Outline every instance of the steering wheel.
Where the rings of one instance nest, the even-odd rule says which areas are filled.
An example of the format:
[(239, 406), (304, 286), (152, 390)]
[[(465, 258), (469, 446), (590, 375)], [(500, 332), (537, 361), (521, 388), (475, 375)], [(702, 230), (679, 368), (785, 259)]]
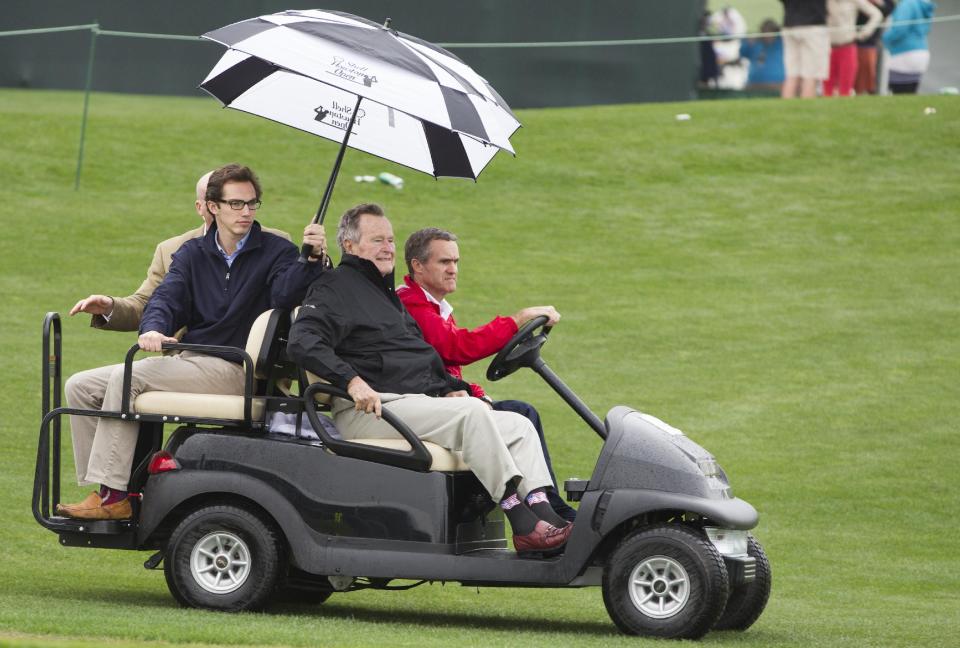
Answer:
[[(527, 322), (496, 355), (487, 369), (486, 376), (489, 381), (497, 381), (524, 367), (530, 367), (539, 359), (540, 349), (545, 343), (552, 327), (544, 325), (550, 320), (547, 316), (541, 315)], [(542, 327), (539, 334), (534, 335), (535, 330)]]

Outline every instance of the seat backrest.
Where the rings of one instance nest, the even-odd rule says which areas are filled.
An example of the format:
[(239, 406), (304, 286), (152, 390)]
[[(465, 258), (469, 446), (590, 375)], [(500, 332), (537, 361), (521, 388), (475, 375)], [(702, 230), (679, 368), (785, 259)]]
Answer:
[(253, 324), (249, 333), (245, 349), (253, 361), (255, 377), (259, 379), (268, 378), (271, 348), (277, 341), (278, 328), (284, 317), (284, 313), (278, 309), (270, 309), (259, 315)]
[[(307, 380), (307, 384), (312, 384), (318, 382), (329, 384), (329, 382), (308, 371), (304, 370), (304, 374)], [(315, 402), (325, 405), (330, 405), (332, 400), (332, 395), (321, 393), (317, 393), (315, 396)], [(297, 306), (291, 313), (291, 323), (295, 321), (300, 311), (301, 307)]]

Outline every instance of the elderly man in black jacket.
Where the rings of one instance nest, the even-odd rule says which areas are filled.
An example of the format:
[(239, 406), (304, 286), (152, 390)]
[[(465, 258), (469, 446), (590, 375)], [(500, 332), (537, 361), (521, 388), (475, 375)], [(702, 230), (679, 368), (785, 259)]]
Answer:
[[(139, 344), (145, 351), (160, 351), (164, 342), (177, 342), (174, 333), (185, 325), (189, 330), (182, 340), (186, 343), (243, 347), (256, 316), (272, 307), (291, 308), (298, 305), (311, 282), (323, 272), (321, 257), (325, 241), (321, 225), (308, 226), (303, 241), (313, 248), (313, 263), (297, 264), (298, 250), (288, 239), (263, 231), (254, 217), (260, 205), (261, 189), (253, 170), (239, 165), (228, 165), (212, 172), (204, 198), (215, 220), (204, 237), (187, 241), (174, 255), (170, 270), (148, 303), (141, 322)], [(71, 424), (78, 481), (102, 485), (80, 503), (58, 505), (59, 514), (82, 519), (125, 519), (131, 516), (127, 487), (137, 439), (138, 423), (105, 417), (71, 416)], [(132, 363), (131, 402), (143, 391), (168, 391), (223, 394), (243, 394), (244, 372), (238, 357), (217, 357), (185, 351), (176, 355), (146, 358)], [(118, 412), (122, 404), (123, 364), (107, 372), (96, 370), (73, 375), (68, 381), (68, 393), (80, 400), (70, 406)], [(86, 381), (83, 375), (92, 373), (104, 377)], [(82, 390), (69, 387), (79, 382), (87, 386)]]
[(333, 409), (335, 422), (346, 439), (395, 437), (397, 433), (379, 417), (384, 407), (400, 418), (421, 438), (451, 450), (459, 450), (484, 487), (505, 511), (514, 531), (514, 545), (519, 552), (557, 551), (567, 540), (573, 526), (552, 512), (543, 489), (552, 484), (536, 432), (529, 420), (516, 413), (493, 411), (483, 401), (469, 396), (468, 384), (448, 374), (438, 353), (424, 339), (416, 323), (402, 305), (394, 290), (395, 246), (391, 224), (377, 204), (363, 204), (346, 211), (338, 227), (338, 242), (344, 254), (340, 266), (322, 275), (312, 286), (290, 333), (288, 351), (291, 357), (306, 369), (348, 392), (353, 400), (335, 399)]

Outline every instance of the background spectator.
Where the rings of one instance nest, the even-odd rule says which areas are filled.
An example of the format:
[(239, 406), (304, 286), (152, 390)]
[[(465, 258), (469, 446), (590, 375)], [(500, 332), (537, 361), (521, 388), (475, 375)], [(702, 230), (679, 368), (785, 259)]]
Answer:
[(780, 35), (780, 29), (776, 21), (768, 18), (762, 22), (760, 31), (767, 35), (760, 38), (744, 40), (740, 50), (741, 57), (747, 60), (749, 64), (748, 89), (763, 89), (780, 88), (785, 78), (783, 55), (783, 41)]
[(927, 41), (930, 25), (929, 21), (916, 24), (901, 24), (906, 21), (929, 20), (933, 15), (936, 5), (928, 0), (900, 0), (891, 16), (891, 26), (883, 36), (883, 44), (890, 53), (889, 64), (889, 78), (888, 85), (891, 92), (895, 94), (907, 93), (912, 94), (916, 92), (923, 74), (929, 66), (930, 56)]
[(728, 5), (710, 15), (710, 32), (722, 36), (731, 37), (726, 39), (713, 41), (713, 46), (719, 66), (738, 61), (740, 57), (739, 51), (741, 43), (740, 37), (747, 33), (747, 24), (741, 13), (736, 9)]
[(747, 70), (740, 57), (741, 37), (747, 33), (747, 24), (741, 13), (733, 7), (726, 5), (721, 9), (710, 14), (708, 24), (708, 33), (718, 36), (718, 40), (713, 40), (711, 44), (717, 67), (716, 88), (727, 90), (741, 90), (747, 85)]
[[(838, 92), (840, 96), (851, 96), (858, 66), (857, 49), (856, 43), (871, 36), (879, 26), (883, 18), (881, 11), (867, 0), (827, 0), (828, 15), (827, 24), (830, 34), (831, 46), (829, 76), (824, 82), (823, 95), (829, 97)], [(858, 11), (867, 15), (868, 21), (860, 27), (856, 26)]]
[[(858, 57), (857, 72), (854, 88), (857, 95), (877, 94), (877, 68), (878, 64), (877, 47), (882, 31), (878, 29), (866, 39), (857, 42), (857, 53)], [(890, 15), (895, 6), (894, 0), (869, 0), (879, 8), (884, 18)], [(866, 13), (858, 12), (857, 26), (865, 25), (868, 19)]]
[[(716, 82), (719, 75), (719, 68), (712, 41), (708, 40), (699, 41), (700, 69), (699, 79), (701, 86), (710, 87), (716, 87)], [(705, 10), (700, 19), (698, 34), (700, 36), (706, 36), (711, 35), (710, 26), (711, 13)]]
[(787, 98), (799, 97), (811, 98), (816, 96), (817, 82), (825, 80), (829, 72), (830, 44), (829, 37), (826, 27), (826, 0), (781, 0), (784, 6), (784, 28), (782, 32), (784, 44), (784, 60), (786, 77), (781, 92), (782, 97)]

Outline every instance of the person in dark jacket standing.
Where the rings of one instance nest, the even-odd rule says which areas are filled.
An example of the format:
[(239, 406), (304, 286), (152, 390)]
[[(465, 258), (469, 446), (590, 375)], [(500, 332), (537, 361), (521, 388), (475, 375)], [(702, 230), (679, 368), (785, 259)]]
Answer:
[[(174, 255), (169, 272), (148, 302), (141, 322), (139, 344), (144, 351), (161, 351), (163, 342), (177, 342), (172, 334), (186, 325), (185, 343), (243, 347), (255, 317), (271, 307), (291, 308), (298, 304), (312, 281), (322, 273), (325, 239), (321, 225), (308, 228), (303, 241), (313, 248), (312, 263), (297, 264), (298, 250), (290, 241), (263, 231), (254, 216), (261, 203), (261, 188), (255, 175), (248, 167), (230, 164), (215, 171), (209, 179), (205, 197), (214, 221), (205, 236), (187, 241)], [(99, 483), (102, 487), (77, 504), (58, 504), (58, 513), (80, 519), (125, 519), (131, 515), (127, 489), (139, 424), (118, 419), (71, 416), (71, 424), (79, 483)], [(131, 402), (144, 391), (170, 391), (221, 394), (243, 394), (244, 372), (238, 357), (216, 357), (187, 351), (171, 356), (148, 357), (132, 364)], [(107, 382), (72, 407), (119, 411), (122, 399), (123, 365), (116, 365)]]
[[(879, 29), (871, 33), (871, 36), (857, 43), (858, 63), (854, 89), (857, 95), (861, 96), (877, 94), (878, 44), (883, 31)], [(881, 12), (883, 18), (889, 16), (895, 7), (895, 0), (870, 0)], [(858, 28), (868, 21), (866, 14), (862, 12), (858, 14), (857, 23)]]
[(289, 334), (288, 353), (300, 366), (348, 392), (353, 401), (334, 399), (333, 418), (344, 439), (397, 437), (396, 431), (379, 418), (383, 407), (405, 422), (421, 438), (451, 450), (462, 450), (463, 458), (491, 496), (504, 509), (514, 531), (514, 545), (518, 552), (556, 550), (565, 543), (573, 527), (551, 510), (544, 489), (552, 484), (537, 435), (529, 420), (513, 412), (493, 411), (479, 399), (469, 397), (469, 385), (445, 371), (443, 360), (421, 334), (419, 327), (402, 305), (394, 289), (395, 246), (391, 224), (378, 204), (361, 204), (345, 212), (338, 227), (338, 242), (344, 255), (337, 269), (323, 274), (313, 285)]
[[(555, 326), (561, 317), (553, 306), (537, 306), (524, 308), (512, 316), (497, 316), (486, 324), (471, 330), (459, 327), (453, 315), (453, 308), (445, 297), (456, 291), (460, 257), (456, 234), (434, 227), (427, 227), (411, 234), (405, 243), (404, 254), (409, 273), (403, 279), (404, 284), (397, 289), (397, 295), (419, 327), (425, 340), (434, 347), (443, 360), (447, 371), (455, 377), (462, 378), (462, 365), (470, 364), (499, 352), (522, 326), (539, 316), (548, 316), (548, 326)], [(576, 511), (560, 497), (539, 413), (533, 405), (519, 400), (490, 400), (480, 384), (470, 383), (471, 396), (485, 400), (493, 410), (515, 412), (528, 418), (534, 426), (543, 449), (544, 457), (554, 485), (545, 491), (551, 506), (558, 515), (569, 521), (575, 520)]]
[(786, 77), (781, 92), (782, 98), (793, 98), (799, 96), (805, 98), (812, 98), (817, 96), (817, 82), (825, 80), (829, 75), (830, 52), (830, 38), (826, 27), (827, 19), (826, 0), (780, 0), (784, 5), (783, 39), (784, 43), (784, 61)]

